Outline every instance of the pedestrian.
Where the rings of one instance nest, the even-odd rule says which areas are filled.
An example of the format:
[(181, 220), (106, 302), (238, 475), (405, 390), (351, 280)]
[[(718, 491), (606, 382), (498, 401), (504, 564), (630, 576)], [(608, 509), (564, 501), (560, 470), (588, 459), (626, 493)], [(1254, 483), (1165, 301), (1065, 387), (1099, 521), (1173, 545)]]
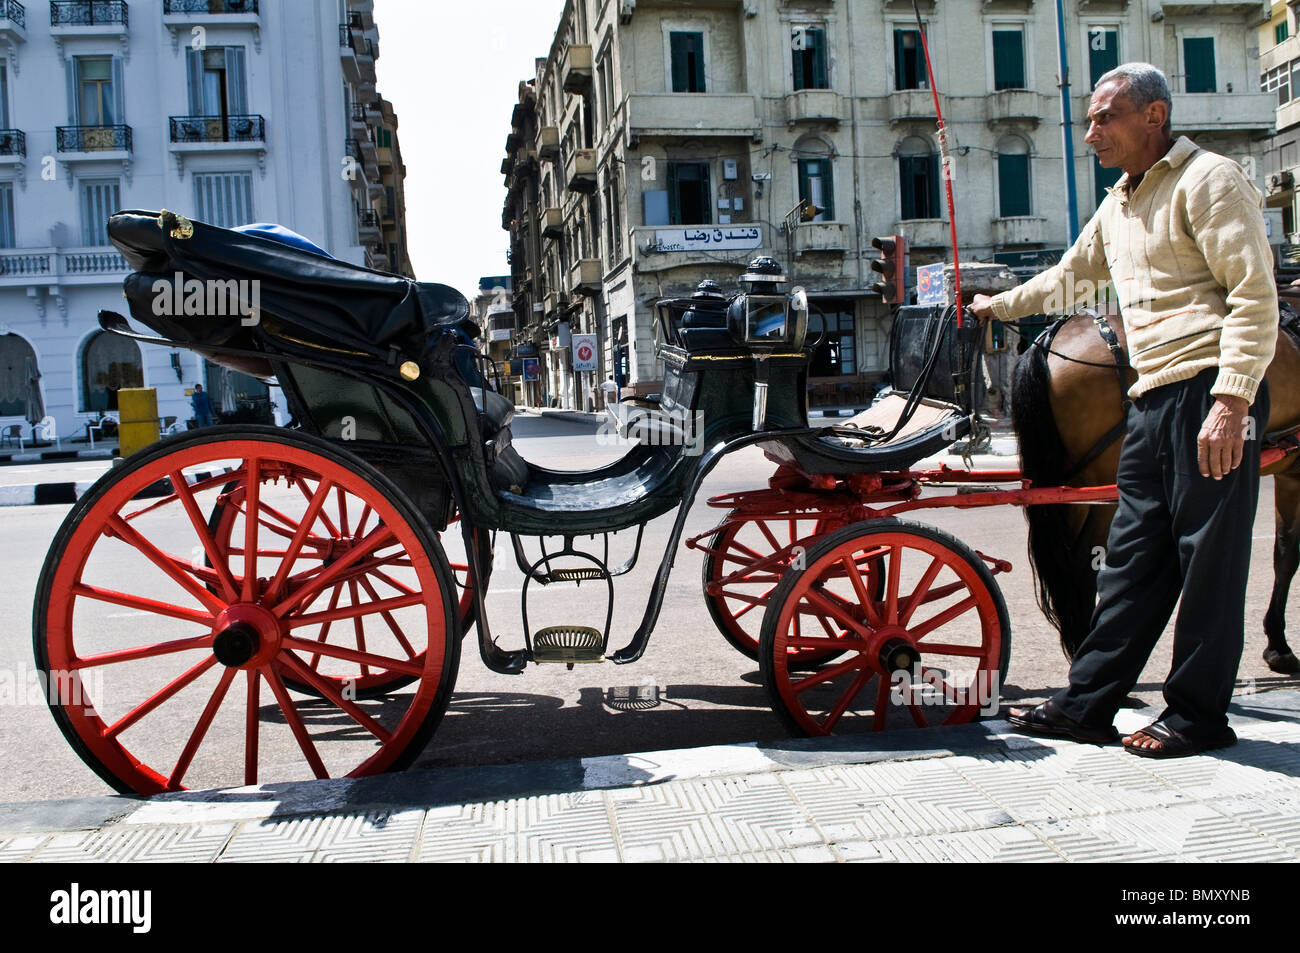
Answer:
[(201, 384), (196, 384), (193, 389), (191, 400), (192, 407), (197, 427), (208, 427), (214, 424), (213, 412), (209, 395), (205, 392)]
[(1154, 723), (1121, 739), (1128, 752), (1148, 757), (1180, 757), (1236, 743), (1226, 714), (1243, 648), (1245, 590), (1259, 479), (1259, 446), (1248, 442), (1264, 432), (1270, 408), (1264, 374), (1272, 358), (1278, 331), (1278, 303), (1260, 193), (1235, 162), (1170, 133), (1171, 100), (1165, 75), (1147, 63), (1123, 64), (1100, 78), (1091, 99), (1087, 137), (1101, 165), (1124, 172), (1060, 263), (1016, 288), (993, 297), (975, 295), (971, 309), (982, 319), (1010, 320), (1052, 310), (1069, 310), (1104, 280), (1113, 283), (1121, 310), (1131, 363), (1137, 371), (1117, 476), (1119, 503), (1109, 532), (1090, 629), (1071, 663), (1068, 686), (1037, 707), (1011, 710), (1010, 721), (1023, 731), (1098, 744), (1118, 739), (1112, 721), (1146, 663), (1181, 596), (1174, 632), (1171, 669), (1164, 686), (1165, 710)]
[(601, 387), (607, 407), (617, 403), (619, 390), (618, 386), (615, 382), (612, 374), (607, 377), (606, 382), (602, 382)]

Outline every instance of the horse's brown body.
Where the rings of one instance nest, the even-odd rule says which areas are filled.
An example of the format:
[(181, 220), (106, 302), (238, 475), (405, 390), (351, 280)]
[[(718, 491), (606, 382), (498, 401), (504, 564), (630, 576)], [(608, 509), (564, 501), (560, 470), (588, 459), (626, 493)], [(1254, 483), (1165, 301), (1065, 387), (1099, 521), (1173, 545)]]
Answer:
[[(1025, 463), (1026, 475), (1038, 485), (1100, 486), (1115, 483), (1121, 446), (1118, 440), (1067, 481), (1068, 472), (1122, 419), (1121, 392), (1113, 358), (1090, 315), (1082, 313), (1073, 316), (1057, 331), (1046, 360), (1047, 381), (1028, 372), (1030, 362), (1041, 359), (1041, 347), (1030, 348), (1017, 366), (1013, 416)], [(1070, 658), (1087, 632), (1095, 591), (1096, 570), (1114, 510), (1113, 506), (1026, 507), (1031, 536), (1031, 558), (1039, 588), (1040, 604), (1061, 633), (1063, 649)], [(1273, 595), (1264, 622), (1268, 644), (1263, 656), (1274, 672), (1300, 673), (1300, 665), (1285, 640), (1284, 612), (1289, 585), (1300, 564), (1300, 473), (1281, 473), (1296, 462), (1292, 457), (1263, 472), (1274, 473), (1276, 524)], [(1289, 334), (1280, 330), (1275, 356), (1268, 370), (1270, 417), (1263, 434), (1300, 429), (1300, 348)], [(1043, 395), (1032, 393), (1046, 384), (1060, 447), (1045, 452), (1044, 421), (1030, 422), (1028, 416), (1041, 414)], [(1121, 319), (1112, 316), (1108, 321), (1123, 345), (1124, 335)], [(1136, 379), (1136, 372), (1129, 371), (1128, 383)]]

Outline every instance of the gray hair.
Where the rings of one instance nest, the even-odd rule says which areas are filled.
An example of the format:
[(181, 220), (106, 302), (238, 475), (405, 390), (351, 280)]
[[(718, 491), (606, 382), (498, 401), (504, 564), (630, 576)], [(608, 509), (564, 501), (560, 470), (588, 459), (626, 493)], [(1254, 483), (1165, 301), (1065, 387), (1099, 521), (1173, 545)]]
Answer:
[[(1123, 64), (1105, 73), (1097, 82), (1095, 88), (1109, 81), (1124, 81), (1127, 85), (1126, 96), (1135, 109), (1142, 110), (1154, 102), (1164, 102), (1167, 108), (1167, 117), (1172, 116), (1172, 101), (1167, 78), (1161, 70), (1149, 63), (1133, 62)], [(1168, 117), (1164, 129), (1168, 132), (1172, 127)]]

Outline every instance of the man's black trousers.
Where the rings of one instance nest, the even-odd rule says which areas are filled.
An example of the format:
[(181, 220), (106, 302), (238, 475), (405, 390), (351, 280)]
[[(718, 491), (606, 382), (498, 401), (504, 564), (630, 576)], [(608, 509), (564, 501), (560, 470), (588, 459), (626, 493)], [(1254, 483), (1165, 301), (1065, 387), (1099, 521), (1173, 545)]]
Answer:
[(1213, 367), (1191, 379), (1159, 387), (1134, 400), (1129, 411), (1117, 478), (1120, 498), (1098, 579), (1098, 601), (1088, 633), (1070, 669), (1070, 685), (1054, 697), (1065, 715), (1088, 726), (1110, 725), (1122, 701), (1131, 692), (1181, 595), (1175, 626), (1171, 670), (1163, 688), (1167, 707), (1160, 720), (1194, 740), (1222, 733), (1244, 644), (1244, 603), (1259, 482), (1259, 455), (1268, 415), (1267, 385), (1262, 383), (1248, 417), (1254, 419), (1253, 434), (1248, 429), (1241, 465), (1220, 481), (1199, 475), (1196, 438), (1215, 399), (1210, 392), (1219, 371)]

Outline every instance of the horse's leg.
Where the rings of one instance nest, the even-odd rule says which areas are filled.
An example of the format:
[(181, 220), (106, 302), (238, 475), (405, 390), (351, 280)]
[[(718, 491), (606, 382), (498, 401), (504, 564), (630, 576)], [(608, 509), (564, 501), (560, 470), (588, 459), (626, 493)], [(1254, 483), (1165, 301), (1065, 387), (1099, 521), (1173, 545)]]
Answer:
[(1283, 674), (1300, 674), (1300, 662), (1290, 648), (1285, 637), (1285, 610), (1290, 584), (1300, 565), (1300, 475), (1280, 474), (1274, 477), (1276, 527), (1273, 558), (1274, 574), (1274, 587), (1264, 622), (1267, 645), (1263, 653), (1263, 658), (1271, 670)]

